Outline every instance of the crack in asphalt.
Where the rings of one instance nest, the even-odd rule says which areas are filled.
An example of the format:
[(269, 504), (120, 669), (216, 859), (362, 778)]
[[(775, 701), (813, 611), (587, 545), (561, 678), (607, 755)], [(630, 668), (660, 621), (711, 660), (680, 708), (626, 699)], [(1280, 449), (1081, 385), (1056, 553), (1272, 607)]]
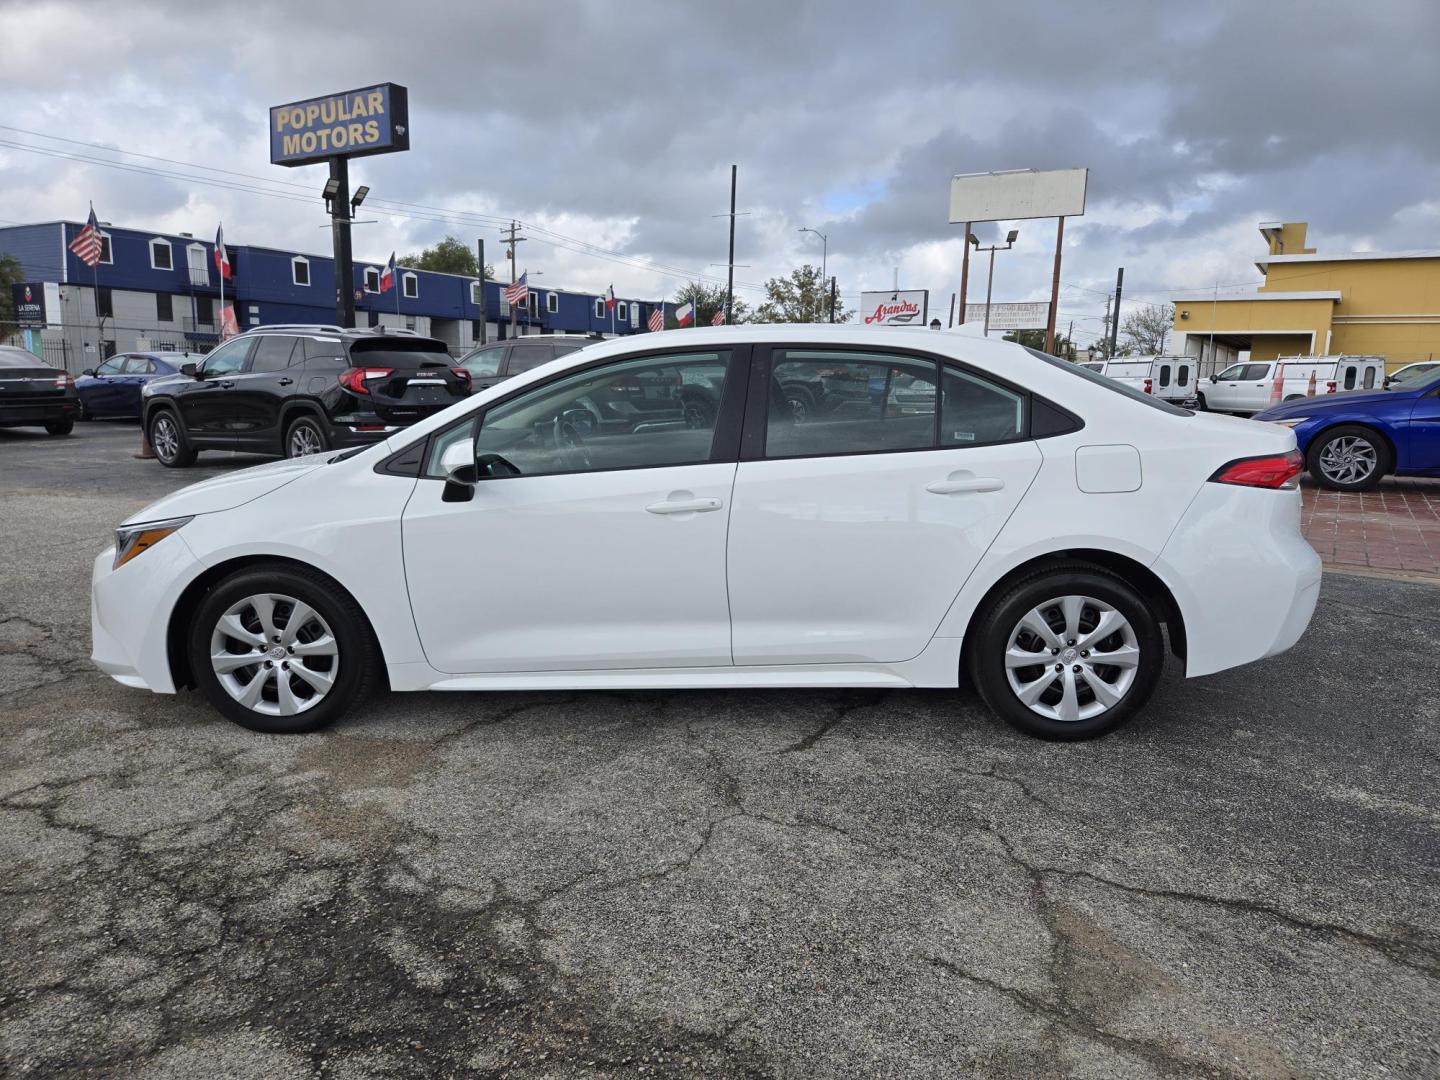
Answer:
[(857, 711), (875, 706), (885, 699), (887, 691), (881, 690), (861, 698), (859, 692), (855, 692), (855, 699), (848, 702), (842, 701), (835, 708), (835, 714), (824, 722), (815, 730), (794, 743), (782, 749), (780, 753), (804, 752), (811, 749), (837, 726)]

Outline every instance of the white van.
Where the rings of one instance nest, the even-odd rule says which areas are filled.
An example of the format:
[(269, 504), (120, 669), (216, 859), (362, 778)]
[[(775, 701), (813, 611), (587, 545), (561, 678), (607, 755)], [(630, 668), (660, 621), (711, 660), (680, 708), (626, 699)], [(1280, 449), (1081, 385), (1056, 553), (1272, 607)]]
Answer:
[(1276, 361), (1238, 363), (1211, 377), (1208, 385), (1202, 385), (1199, 398), (1200, 407), (1213, 411), (1249, 415), (1262, 411), (1270, 406), (1277, 364), (1283, 367), (1281, 400), (1288, 401), (1307, 396), (1313, 374), (1316, 396), (1346, 391), (1379, 389), (1383, 386), (1385, 371), (1384, 357), (1376, 356), (1298, 356), (1284, 357)]
[(1197, 361), (1195, 357), (1186, 355), (1160, 355), (1156, 356), (1119, 357), (1106, 361), (1088, 361), (1081, 365), (1138, 390), (1168, 401), (1183, 402), (1196, 397)]

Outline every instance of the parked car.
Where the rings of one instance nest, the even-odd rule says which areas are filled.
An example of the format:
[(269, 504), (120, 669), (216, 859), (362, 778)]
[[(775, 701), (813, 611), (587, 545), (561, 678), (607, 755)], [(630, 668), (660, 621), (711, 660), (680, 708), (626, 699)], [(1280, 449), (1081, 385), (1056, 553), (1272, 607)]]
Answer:
[(157, 378), (177, 374), (184, 363), (200, 363), (204, 354), (172, 352), (136, 352), (115, 355), (93, 368), (87, 368), (75, 382), (80, 408), (78, 419), (85, 421), (97, 418), (139, 418), (141, 414), (141, 392), (145, 385)]
[(1293, 430), (1312, 478), (1323, 487), (1345, 491), (1373, 490), (1385, 475), (1440, 476), (1440, 371), (1425, 378), (1392, 385), (1390, 389), (1338, 394), (1283, 403), (1254, 417)]
[[(1015, 344), (900, 329), (792, 324), (693, 329), (599, 344), (500, 384), (373, 446), (252, 468), (173, 493), (127, 519), (93, 567), (93, 661), (123, 684), (167, 694), (192, 685), (232, 721), (265, 732), (307, 732), (337, 719), (379, 685), (405, 690), (745, 687), (957, 687), (964, 672), (1005, 720), (1043, 738), (1085, 738), (1107, 731), (1140, 709), (1160, 679), (1167, 633), (1189, 676), (1202, 676), (1289, 649), (1306, 627), (1318, 598), (1320, 560), (1301, 535), (1295, 436), (1284, 428), (1192, 413)], [(804, 383), (835, 369), (838, 355), (861, 386), (929, 383), (940, 388), (938, 411), (898, 412), (883, 393), (800, 423), (776, 378), (782, 370)], [(690, 375), (719, 390), (719, 412), (706, 427), (674, 421)], [(610, 411), (593, 427), (591, 402), (639, 395), (652, 407)], [(504, 572), (471, 574), (477, 553)]]
[(78, 408), (74, 378), (64, 370), (51, 366), (29, 351), (21, 348), (0, 345), (0, 427), (41, 426), (51, 435), (65, 435), (72, 431)]
[(167, 467), (189, 467), (201, 450), (228, 450), (293, 458), (338, 447), (369, 446), (469, 395), (470, 373), (453, 363), (439, 340), (379, 330), (313, 326), (259, 327), (224, 343), (195, 364), (185, 363), (177, 375), (152, 381), (142, 388), (143, 422), (156, 458)]
[(1405, 365), (1385, 377), (1384, 386), (1390, 388), (1399, 384), (1410, 384), (1428, 380), (1432, 375), (1440, 374), (1440, 361), (1422, 361)]
[(1317, 396), (1360, 389), (1368, 390), (1382, 386), (1385, 373), (1384, 358), (1375, 356), (1294, 356), (1275, 361), (1238, 363), (1209, 378), (1209, 385), (1202, 387), (1198, 400), (1200, 407), (1212, 411), (1248, 415), (1260, 412), (1270, 406), (1277, 365), (1282, 365), (1282, 402), (1307, 397), (1313, 376)]
[(533, 335), (490, 343), (475, 348), (461, 358), (459, 364), (471, 374), (473, 392), (478, 392), (506, 379), (530, 370), (558, 357), (567, 355), (603, 338), (598, 337), (562, 335)]
[(1110, 360), (1088, 361), (1085, 366), (1140, 391), (1165, 400), (1183, 404), (1195, 402), (1197, 398), (1196, 374), (1197, 362), (1195, 357), (1187, 355), (1155, 355), (1134, 357), (1118, 357)]

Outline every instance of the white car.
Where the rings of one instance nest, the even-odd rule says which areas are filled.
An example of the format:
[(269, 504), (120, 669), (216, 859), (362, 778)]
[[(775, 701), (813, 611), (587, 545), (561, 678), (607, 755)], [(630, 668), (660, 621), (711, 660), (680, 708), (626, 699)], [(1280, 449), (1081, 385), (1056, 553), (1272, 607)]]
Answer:
[[(370, 447), (265, 465), (198, 483), (161, 500), (126, 521), (93, 568), (93, 661), (124, 684), (167, 694), (194, 685), (228, 718), (262, 732), (304, 732), (331, 722), (375, 690), (790, 687), (955, 688), (966, 672), (996, 713), (1040, 737), (1081, 738), (1105, 732), (1141, 708), (1164, 667), (1162, 624), (1191, 677), (1278, 654), (1300, 638), (1316, 606), (1321, 563), (1300, 532), (1299, 453), (1286, 427), (1191, 413), (1014, 344), (903, 329), (751, 325), (667, 332), (594, 345), (510, 379)], [(805, 387), (810, 408), (798, 417), (784, 387)]]

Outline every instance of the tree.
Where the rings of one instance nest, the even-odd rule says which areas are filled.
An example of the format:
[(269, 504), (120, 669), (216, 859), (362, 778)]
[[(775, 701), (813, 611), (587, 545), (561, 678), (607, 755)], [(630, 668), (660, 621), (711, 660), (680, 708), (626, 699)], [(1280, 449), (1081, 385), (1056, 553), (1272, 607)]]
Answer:
[[(1005, 333), (1003, 340), (1014, 342), (1044, 353), (1045, 333), (1044, 329), (1026, 329)], [(1069, 339), (1063, 334), (1056, 331), (1052, 355), (1068, 358), (1073, 358), (1073, 346)]]
[[(672, 302), (676, 307), (692, 301), (696, 306), (694, 326), (709, 326), (715, 314), (725, 308), (726, 286), (691, 282), (678, 289)], [(732, 323), (747, 322), (750, 317), (748, 306), (739, 297), (735, 297), (732, 306)], [(667, 314), (667, 322), (674, 326), (673, 308)]]
[(2, 254), (0, 258), (0, 339), (16, 330), (13, 302), (12, 284), (22, 283), (24, 279), (23, 269), (18, 259), (8, 254)]
[[(792, 271), (788, 278), (770, 278), (766, 284), (766, 298), (756, 313), (756, 321), (764, 323), (789, 323), (826, 322), (829, 318), (829, 282), (822, 278), (820, 268), (809, 263)], [(840, 323), (848, 321), (854, 313), (840, 302), (837, 295), (835, 322)]]
[(1148, 305), (1127, 315), (1121, 325), (1121, 335), (1128, 347), (1137, 355), (1156, 355), (1163, 354), (1168, 336), (1173, 326), (1174, 308), (1172, 304)]
[[(475, 250), (456, 237), (447, 235), (444, 239), (418, 253), (409, 254), (397, 259), (397, 264), (406, 267), (474, 277), (478, 277), (478, 262)], [(493, 264), (485, 266), (485, 279), (495, 280)]]

